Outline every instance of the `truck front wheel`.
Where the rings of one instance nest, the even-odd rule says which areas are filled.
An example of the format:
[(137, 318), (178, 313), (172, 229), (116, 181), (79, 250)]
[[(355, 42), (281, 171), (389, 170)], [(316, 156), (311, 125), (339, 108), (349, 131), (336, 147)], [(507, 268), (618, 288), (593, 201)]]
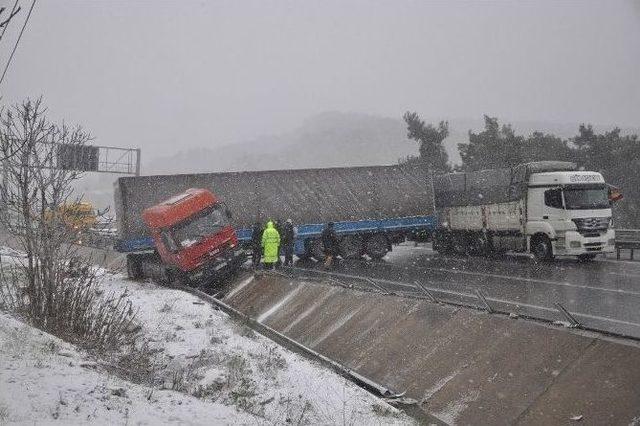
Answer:
[(182, 271), (170, 268), (165, 270), (166, 282), (169, 285), (177, 285), (192, 286), (192, 283), (188, 275)]
[(530, 251), (534, 256), (536, 260), (540, 262), (545, 261), (549, 261), (553, 259), (553, 248), (550, 239), (545, 235), (537, 235), (532, 238), (530, 244)]
[(126, 259), (127, 273), (129, 279), (134, 280), (138, 280), (143, 278), (141, 260), (136, 256), (132, 255), (128, 255)]

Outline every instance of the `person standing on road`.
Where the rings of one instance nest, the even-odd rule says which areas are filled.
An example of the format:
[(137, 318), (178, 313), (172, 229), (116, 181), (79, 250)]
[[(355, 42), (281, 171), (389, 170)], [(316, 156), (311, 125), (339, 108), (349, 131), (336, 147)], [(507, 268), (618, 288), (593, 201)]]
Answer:
[(292, 219), (288, 219), (282, 228), (282, 241), (284, 257), (284, 266), (293, 266), (293, 260), (294, 246), (296, 233), (295, 229), (293, 225)]
[(273, 269), (275, 264), (279, 258), (280, 235), (277, 230), (276, 230), (272, 221), (268, 221), (266, 228), (262, 234), (261, 244), (263, 249), (263, 261), (266, 269)]
[[(281, 239), (282, 239), (282, 221), (280, 219), (276, 219), (272, 221), (275, 229), (281, 237)], [(281, 258), (282, 251), (283, 249), (282, 240), (281, 241), (281, 243), (279, 247), (278, 256), (275, 264), (275, 268), (279, 268), (280, 267), (282, 263)]]
[(339, 242), (336, 234), (334, 228), (334, 223), (330, 221), (322, 232), (321, 236), (321, 240), (324, 248), (325, 259), (324, 266), (328, 268), (334, 266), (334, 259), (339, 253)]
[(262, 253), (262, 241), (263, 227), (259, 222), (255, 222), (252, 229), (252, 263), (254, 268), (258, 268), (260, 264)]

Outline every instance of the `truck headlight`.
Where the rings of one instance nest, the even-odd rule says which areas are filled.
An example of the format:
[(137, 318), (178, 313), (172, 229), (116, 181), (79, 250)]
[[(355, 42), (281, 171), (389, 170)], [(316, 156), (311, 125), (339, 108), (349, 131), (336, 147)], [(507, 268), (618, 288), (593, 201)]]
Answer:
[(571, 241), (570, 243), (570, 247), (573, 248), (580, 248), (581, 246), (581, 242), (579, 241)]

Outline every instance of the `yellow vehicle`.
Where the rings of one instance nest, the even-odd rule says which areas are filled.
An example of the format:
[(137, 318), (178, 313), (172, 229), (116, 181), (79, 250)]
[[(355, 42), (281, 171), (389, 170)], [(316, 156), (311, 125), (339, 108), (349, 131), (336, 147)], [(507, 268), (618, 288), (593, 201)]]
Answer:
[[(92, 205), (87, 202), (77, 202), (79, 203), (65, 204), (58, 208), (57, 215), (59, 219), (64, 223), (67, 228), (75, 230), (86, 230), (94, 226), (97, 221), (97, 215)], [(52, 218), (53, 214), (49, 214), (49, 218)]]

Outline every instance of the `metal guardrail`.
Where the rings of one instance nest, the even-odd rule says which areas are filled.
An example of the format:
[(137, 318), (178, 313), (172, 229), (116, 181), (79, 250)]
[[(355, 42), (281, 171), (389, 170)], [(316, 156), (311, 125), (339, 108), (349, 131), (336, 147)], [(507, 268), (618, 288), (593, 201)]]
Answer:
[(373, 394), (380, 397), (386, 398), (389, 403), (392, 400), (398, 400), (403, 398), (406, 392), (397, 392), (388, 387), (378, 383), (358, 373), (352, 369), (312, 349), (242, 312), (212, 295), (206, 293), (200, 289), (192, 287), (182, 286), (177, 286), (176, 288), (191, 294), (203, 300), (218, 308), (230, 316), (240, 321), (257, 332), (274, 341), (279, 344), (296, 351), (307, 358), (320, 363), (332, 369), (337, 373), (348, 379)]
[(621, 250), (630, 250), (630, 260), (634, 260), (634, 250), (640, 249), (640, 229), (616, 229), (616, 239), (615, 243), (616, 253), (616, 258), (620, 261)]
[[(558, 302), (554, 302), (552, 306), (536, 305), (530, 305), (526, 303), (486, 295), (480, 288), (473, 288), (468, 291), (457, 291), (434, 287), (420, 281), (408, 282), (390, 280), (315, 269), (311, 269), (295, 267), (282, 267), (278, 270), (262, 272), (266, 274), (282, 275), (291, 278), (318, 280), (344, 288), (376, 293), (382, 295), (393, 295), (408, 298), (422, 299), (434, 303), (470, 308), (515, 318), (521, 317), (565, 326), (571, 328), (577, 328), (640, 341), (640, 334), (628, 333), (622, 333), (610, 327), (603, 327), (593, 323), (591, 315), (571, 312)], [(616, 325), (625, 321), (602, 317), (609, 324)], [(633, 323), (633, 327), (640, 327), (640, 324)]]

